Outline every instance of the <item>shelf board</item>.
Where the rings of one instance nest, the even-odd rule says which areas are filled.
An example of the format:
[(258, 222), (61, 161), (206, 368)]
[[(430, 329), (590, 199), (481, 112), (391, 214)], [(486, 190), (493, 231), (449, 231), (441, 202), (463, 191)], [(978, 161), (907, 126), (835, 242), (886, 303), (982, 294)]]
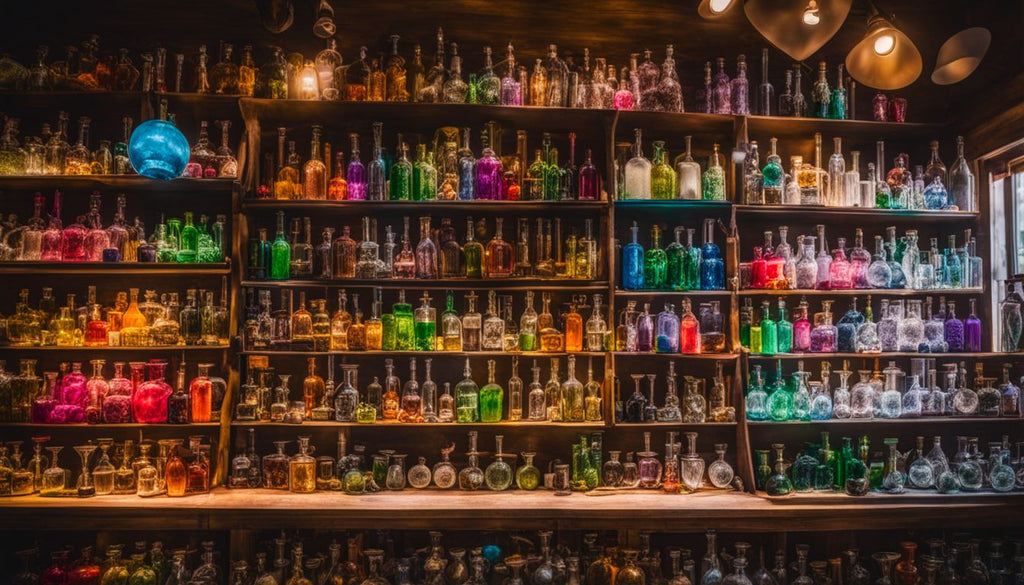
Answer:
[(664, 296), (681, 297), (726, 297), (731, 296), (735, 293), (729, 290), (627, 290), (616, 288), (614, 292), (615, 297), (631, 298), (640, 297)]
[(227, 275), (231, 273), (231, 266), (229, 262), (216, 263), (128, 263), (81, 262), (8, 262), (0, 263), (0, 274), (50, 274), (119, 275), (175, 275), (196, 274)]
[(803, 353), (757, 354), (747, 352), (749, 360), (769, 360), (828, 359), (841, 358), (856, 359), (860, 358), (869, 359), (882, 359), (911, 357), (943, 359), (974, 358), (991, 358), (1007, 356), (1012, 354), (993, 352), (957, 352), (935, 353), (903, 352), (857, 353), (842, 352), (822, 353)]
[(311, 287), (351, 287), (418, 290), (471, 290), (490, 289), (516, 291), (537, 290), (608, 291), (608, 281), (593, 281), (554, 279), (509, 278), (507, 279), (334, 279), (312, 280), (243, 280), (240, 286), (254, 288)]
[(732, 207), (731, 201), (715, 201), (675, 199), (671, 200), (620, 199), (614, 201), (613, 206), (617, 208), (658, 211), (685, 210), (704, 210), (720, 212), (727, 211)]
[(605, 201), (495, 201), (481, 200), (463, 201), (459, 200), (447, 201), (345, 201), (261, 199), (245, 198), (241, 205), (243, 210), (296, 210), (358, 212), (370, 212), (379, 213), (387, 211), (414, 213), (425, 211), (441, 211), (450, 212), (455, 210), (498, 212), (509, 211), (568, 212), (584, 210), (604, 210), (609, 204)]
[(882, 505), (886, 504), (910, 506), (915, 505), (930, 505), (938, 508), (972, 502), (1002, 504), (1005, 511), (1007, 504), (1020, 505), (1024, 496), (1021, 492), (1001, 493), (989, 491), (963, 491), (957, 494), (942, 494), (929, 490), (906, 489), (903, 494), (890, 494), (878, 492), (871, 492), (863, 496), (851, 496), (844, 493), (830, 491), (810, 492), (797, 492), (784, 496), (770, 496), (760, 491), (755, 495), (782, 506), (801, 505), (823, 509), (829, 506), (845, 507), (849, 505)]
[(993, 424), (1020, 424), (1021, 418), (1001, 417), (982, 417), (925, 417), (890, 419), (879, 418), (863, 419), (835, 419), (815, 421), (755, 421), (747, 420), (747, 424), (751, 427), (803, 426), (828, 425), (905, 425), (910, 426), (920, 424), (972, 424), (976, 423)]
[(4, 345), (0, 347), (0, 352), (65, 352), (69, 353), (82, 352), (98, 353), (103, 352), (129, 353), (142, 352), (175, 352), (179, 351), (187, 352), (222, 351), (230, 349), (231, 345), (186, 345), (164, 346), (126, 347), (116, 346), (18, 346)]
[(589, 352), (585, 351), (575, 352), (517, 352), (495, 351), (456, 352), (452, 351), (383, 351), (379, 350), (369, 351), (338, 350), (328, 351), (281, 350), (247, 350), (235, 352), (239, 355), (264, 355), (272, 357), (276, 355), (307, 356), (328, 356), (333, 355), (351, 357), (361, 356), (384, 357), (390, 356), (401, 357), (425, 357), (429, 358), (448, 357), (460, 358), (485, 357), (514, 357), (527, 358), (564, 357), (569, 355), (587, 357), (595, 357), (602, 358), (607, 356), (607, 352)]
[(213, 428), (221, 426), (219, 422), (175, 424), (163, 423), (120, 423), (112, 424), (108, 423), (94, 424), (77, 423), (73, 424), (29, 423), (6, 423), (0, 422), (0, 428), (13, 427), (11, 428), (51, 429), (95, 429), (99, 430), (108, 429), (176, 429), (201, 428)]
[(150, 192), (201, 193), (207, 194), (216, 193), (231, 194), (236, 182), (234, 178), (201, 179), (187, 178), (179, 178), (168, 181), (161, 181), (135, 175), (37, 175), (35, 176), (0, 176), (0, 188), (12, 190), (35, 190), (46, 191), (55, 190), (74, 192), (97, 190), (117, 190)]
[(822, 133), (824, 139), (828, 140), (833, 136), (840, 136), (846, 141), (866, 140), (872, 142), (880, 139), (893, 140), (927, 140), (950, 136), (954, 130), (947, 124), (906, 122), (902, 123), (890, 122), (878, 122), (871, 120), (841, 120), (814, 118), (746, 116), (750, 139), (767, 142), (768, 136), (811, 136), (817, 132)]
[(277, 422), (255, 421), (231, 421), (231, 427), (287, 427), (291, 428), (312, 427), (357, 428), (435, 428), (492, 427), (496, 428), (509, 427), (557, 427), (582, 429), (593, 428), (603, 428), (607, 426), (603, 421), (595, 422), (556, 422), (523, 420), (519, 421), (504, 421), (496, 423), (485, 423), (481, 422), (471, 423), (443, 422), (433, 423), (405, 423), (394, 421), (377, 421), (373, 423), (340, 422), (334, 421), (307, 421), (300, 424)]
[(736, 294), (740, 296), (784, 296), (793, 297), (806, 296), (810, 297), (821, 296), (864, 296), (868, 295), (889, 297), (934, 296), (969, 295), (981, 295), (985, 293), (984, 288), (961, 288), (959, 289), (926, 289), (922, 290), (910, 289), (831, 289), (827, 290), (807, 289), (791, 289), (783, 290), (761, 289), (749, 289), (739, 290)]
[(739, 354), (735, 353), (708, 353), (692, 354), (670, 353), (638, 352), (633, 352), (617, 351), (611, 353), (617, 358), (633, 357), (656, 358), (691, 360), (731, 360), (739, 358)]
[(881, 220), (897, 219), (910, 220), (923, 223), (961, 221), (967, 222), (979, 220), (980, 214), (976, 212), (949, 211), (897, 210), (853, 207), (840, 207), (785, 205), (757, 205), (737, 204), (735, 208), (738, 215), (756, 216), (760, 215), (773, 216), (796, 217), (807, 214), (814, 215), (834, 216), (838, 218), (851, 217), (862, 217)]
[(661, 429), (665, 430), (673, 428), (691, 428), (712, 427), (731, 428), (736, 427), (738, 423), (734, 422), (709, 422), (699, 423), (677, 422), (647, 422), (641, 423), (619, 422), (614, 423), (615, 428), (648, 429)]
[(510, 530), (525, 529), (594, 530), (657, 526), (657, 530), (700, 532), (710, 525), (722, 532), (762, 533), (788, 531), (826, 531), (853, 524), (864, 530), (905, 530), (909, 524), (921, 529), (954, 526), (961, 528), (1008, 527), (1019, 524), (1018, 516), (1007, 512), (1007, 503), (1018, 506), (1024, 501), (1020, 493), (999, 497), (994, 495), (930, 496), (919, 502), (909, 495), (886, 497), (842, 497), (838, 506), (822, 506), (835, 496), (829, 493), (810, 501), (800, 497), (767, 498), (745, 493), (709, 489), (686, 495), (665, 493), (660, 490), (604, 490), (560, 496), (549, 490), (492, 492), (485, 489), (473, 492), (431, 489), (346, 496), (336, 492), (301, 494), (266, 489), (237, 490), (218, 488), (211, 493), (180, 498), (109, 495), (89, 498), (50, 498), (33, 495), (0, 499), (0, 510), (7, 530), (37, 530), (39, 526), (59, 525), (68, 530), (94, 530), (98, 525), (110, 530), (274, 530), (295, 526), (298, 518), (305, 529), (336, 529), (339, 525), (352, 529), (447, 529)]

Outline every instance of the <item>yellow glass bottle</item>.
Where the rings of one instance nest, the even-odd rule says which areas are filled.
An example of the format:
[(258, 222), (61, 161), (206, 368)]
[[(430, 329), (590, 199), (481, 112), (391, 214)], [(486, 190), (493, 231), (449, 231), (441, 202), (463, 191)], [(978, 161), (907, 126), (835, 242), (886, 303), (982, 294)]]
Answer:
[(289, 490), (295, 493), (311, 493), (315, 491), (316, 483), (316, 459), (308, 454), (310, 436), (299, 436), (299, 453), (289, 460)]
[(308, 374), (303, 383), (303, 398), (307, 417), (312, 416), (312, 409), (318, 406), (322, 403), (326, 391), (326, 387), (323, 379), (316, 374), (316, 362), (315, 358), (307, 358), (308, 370)]

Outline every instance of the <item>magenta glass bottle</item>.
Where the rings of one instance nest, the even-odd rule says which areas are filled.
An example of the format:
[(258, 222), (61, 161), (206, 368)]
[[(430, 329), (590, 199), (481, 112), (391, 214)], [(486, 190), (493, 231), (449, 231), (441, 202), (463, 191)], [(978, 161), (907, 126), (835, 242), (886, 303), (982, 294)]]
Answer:
[(64, 585), (68, 580), (67, 567), (69, 552), (66, 550), (51, 553), (51, 565), (45, 569), (39, 578), (40, 585)]
[(837, 248), (832, 251), (833, 258), (829, 268), (830, 289), (849, 289), (853, 288), (853, 282), (850, 264), (846, 256), (845, 247), (845, 238), (837, 238)]
[(359, 136), (355, 133), (350, 134), (351, 142), (351, 151), (350, 160), (347, 166), (346, 171), (347, 191), (349, 200), (366, 200), (367, 184), (366, 169), (360, 158), (359, 145)]
[(74, 363), (71, 372), (65, 372), (58, 382), (59, 390), (55, 395), (57, 399), (49, 418), (49, 422), (53, 424), (67, 424), (84, 422), (84, 416), (85, 408), (88, 404), (87, 379), (81, 371), (81, 363)]
[(166, 362), (154, 360), (147, 364), (148, 380), (140, 384), (137, 388), (132, 402), (134, 418), (138, 423), (166, 423), (168, 418), (168, 399), (173, 391), (171, 387), (165, 380)]
[(797, 317), (793, 324), (793, 352), (806, 352), (810, 350), (810, 339), (811, 325), (808, 316), (808, 308), (805, 302), (796, 310)]
[(495, 153), (490, 147), (485, 134), (483, 153), (480, 158), (476, 161), (475, 168), (474, 195), (475, 199), (492, 200), (499, 200), (504, 199), (502, 185), (503, 169), (501, 161), (496, 157)]
[(56, 191), (54, 197), (53, 208), (48, 227), (44, 232), (42, 238), (40, 256), (40, 261), (61, 261), (61, 240), (63, 227), (61, 220), (61, 193)]
[(579, 178), (578, 183), (579, 187), (578, 200), (596, 201), (601, 199), (601, 179), (599, 170), (593, 162), (591, 149), (586, 149), (585, 154), (585, 160), (579, 171)]
[[(42, 392), (37, 395), (33, 400), (31, 408), (31, 422), (39, 424), (45, 424), (50, 422), (52, 412), (59, 399), (58, 395), (57, 372), (44, 372), (43, 376), (44, 380), (44, 386)], [(23, 366), (23, 375), (26, 368)], [(32, 368), (34, 371), (34, 363)]]
[(86, 260), (86, 253), (85, 242), (87, 231), (83, 224), (84, 216), (79, 216), (74, 223), (64, 228), (61, 234), (61, 253), (63, 262), (81, 262)]
[(104, 422), (114, 424), (132, 422), (131, 415), (131, 401), (133, 393), (133, 387), (132, 382), (123, 376), (124, 362), (115, 362), (114, 367), (114, 376), (108, 383), (108, 389), (102, 404), (103, 418)]

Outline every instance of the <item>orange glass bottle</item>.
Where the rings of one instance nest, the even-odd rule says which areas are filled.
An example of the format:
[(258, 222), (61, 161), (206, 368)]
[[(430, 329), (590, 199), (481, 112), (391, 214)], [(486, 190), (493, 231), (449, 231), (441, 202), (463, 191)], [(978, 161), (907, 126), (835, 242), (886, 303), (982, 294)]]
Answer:
[(582, 351), (583, 335), (583, 325), (582, 316), (577, 312), (575, 302), (570, 304), (570, 310), (565, 316), (565, 352), (577, 352)]
[(120, 341), (122, 346), (136, 347), (149, 345), (149, 324), (145, 316), (140, 310), (138, 304), (138, 288), (131, 288), (129, 295), (129, 304), (122, 317), (122, 325), (120, 335)]
[(346, 165), (343, 152), (340, 150), (335, 153), (335, 171), (334, 176), (328, 181), (328, 199), (338, 201), (348, 199), (347, 189), (346, 172)]
[(182, 442), (181, 440), (175, 440), (171, 442), (169, 457), (165, 467), (164, 475), (164, 479), (166, 487), (167, 495), (171, 497), (179, 497), (185, 495), (188, 482), (188, 472), (184, 461), (179, 455), (178, 450)]
[(190, 450), (193, 456), (192, 460), (187, 466), (187, 477), (186, 494), (206, 493), (209, 491), (209, 482), (210, 472), (207, 454), (208, 446), (203, 446), (201, 443), (203, 437), (199, 436), (189, 436)]
[(312, 416), (312, 409), (320, 405), (323, 401), (326, 389), (324, 380), (316, 374), (316, 363), (315, 358), (308, 358), (308, 374), (303, 383), (303, 397), (305, 405), (307, 418)]
[(212, 364), (205, 363), (198, 366), (198, 376), (191, 381), (189, 391), (191, 410), (191, 419), (193, 423), (207, 422), (211, 422), (212, 418), (212, 384), (209, 378), (209, 371)]

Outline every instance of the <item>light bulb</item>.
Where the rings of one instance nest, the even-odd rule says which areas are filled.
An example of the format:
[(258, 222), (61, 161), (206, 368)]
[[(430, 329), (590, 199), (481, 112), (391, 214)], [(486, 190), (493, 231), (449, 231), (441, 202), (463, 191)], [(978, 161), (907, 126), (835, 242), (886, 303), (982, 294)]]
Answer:
[(731, 5), (733, 0), (710, 0), (709, 5), (710, 11), (716, 14), (719, 14), (727, 10)]
[(892, 52), (895, 46), (895, 36), (889, 32), (883, 33), (874, 40), (873, 47), (875, 53), (880, 56), (885, 56)]
[(803, 22), (808, 25), (814, 26), (820, 23), (820, 15), (816, 0), (810, 0), (803, 14)]

